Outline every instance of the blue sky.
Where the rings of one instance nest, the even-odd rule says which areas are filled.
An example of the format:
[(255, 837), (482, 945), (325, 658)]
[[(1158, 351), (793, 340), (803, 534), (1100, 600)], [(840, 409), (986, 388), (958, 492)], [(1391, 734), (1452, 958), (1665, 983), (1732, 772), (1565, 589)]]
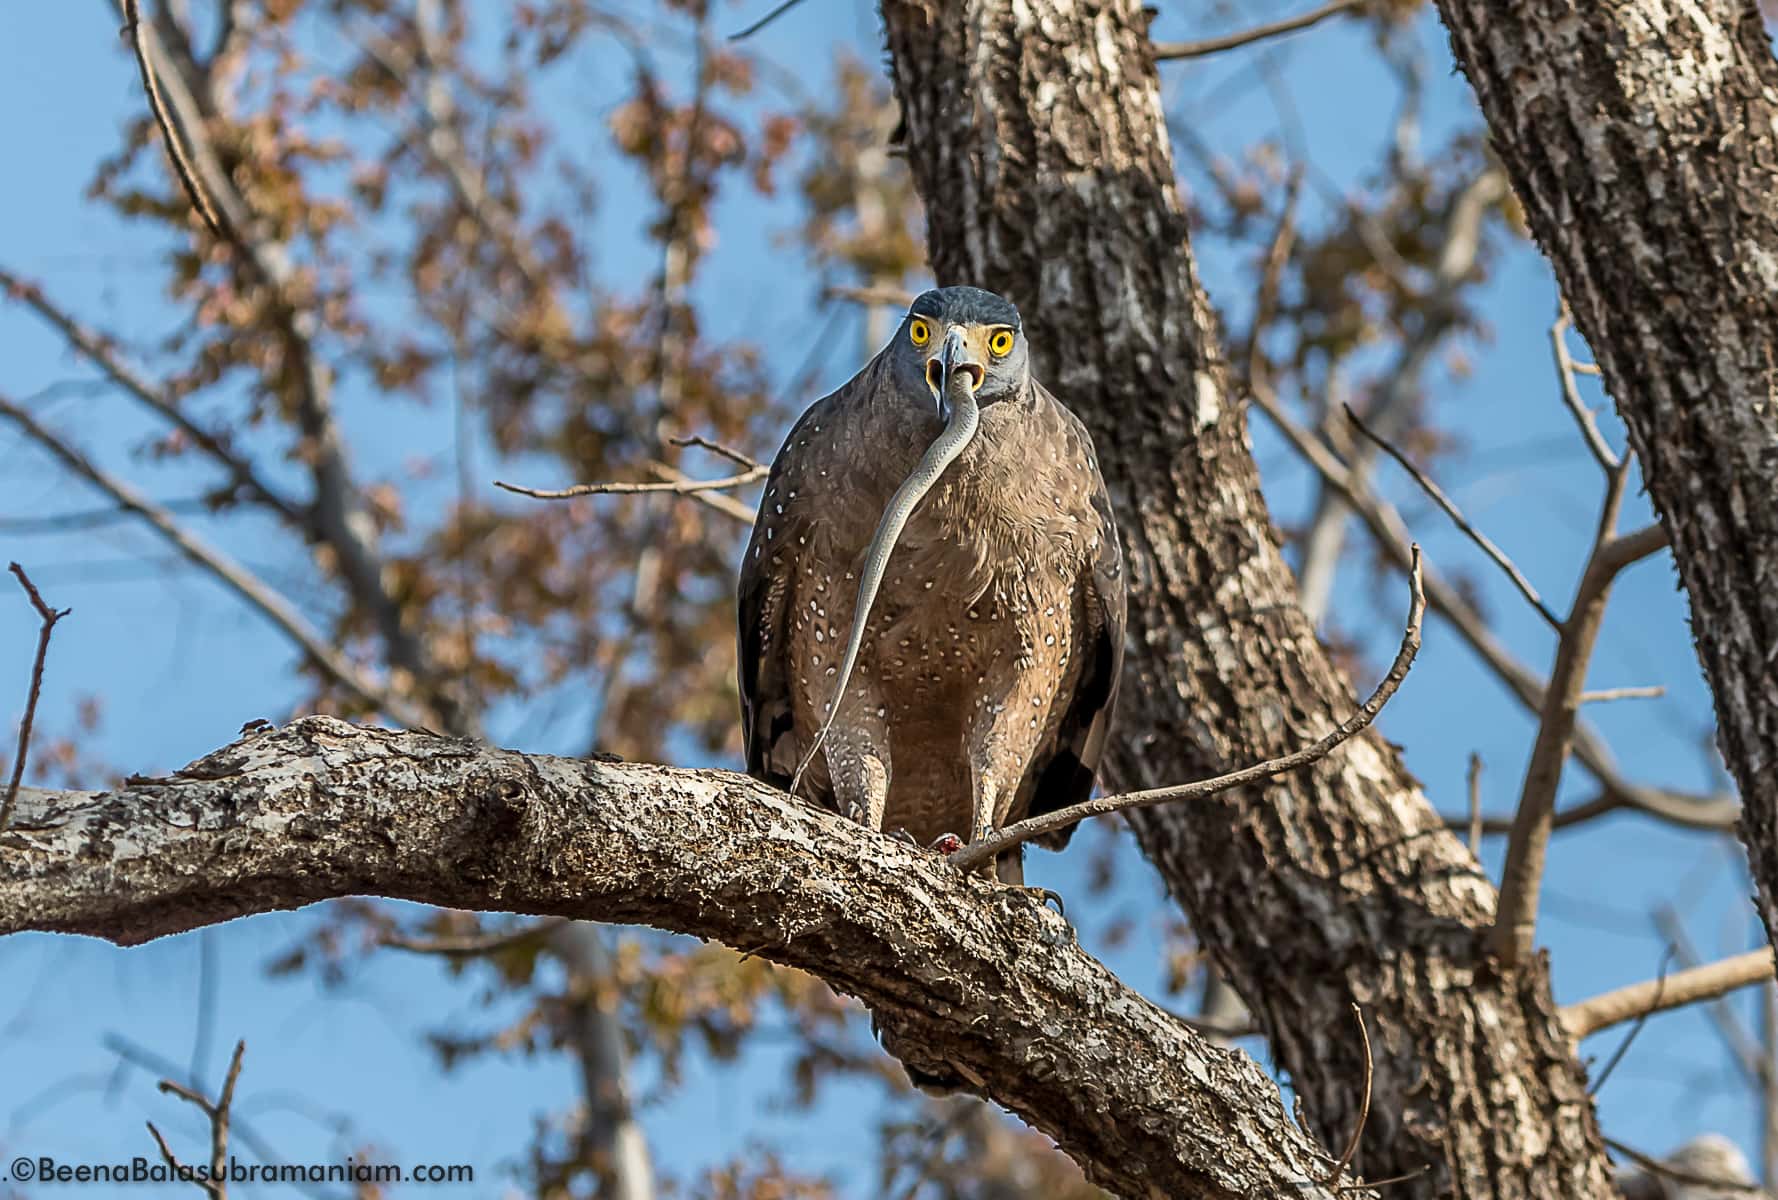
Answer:
[[(264, 916), (126, 951), (92, 941), (25, 935), (0, 945), (0, 1151), (86, 1160), (151, 1153), (144, 1118), (195, 1150), (200, 1130), (188, 1109), (155, 1093), (149, 1073), (118, 1069), (109, 1035), (218, 1073), (236, 1036), (250, 1043), (239, 1111), (289, 1159), (327, 1158), (366, 1139), (403, 1161), (469, 1161), (488, 1180), (529, 1136), (534, 1118), (572, 1104), (573, 1081), (563, 1061), (480, 1061), (441, 1079), (420, 1033), (458, 1023), (491, 1024), (474, 988), (427, 960), (380, 954), (344, 988), (322, 994), (310, 980), (268, 980), (262, 968), (315, 920), (299, 913)], [(244, 720), (288, 712), (296, 697), (286, 645), (259, 620), (137, 528), (119, 525), (70, 537), (0, 533), (0, 559), (23, 560), (52, 601), (75, 612), (57, 631), (42, 711), (47, 726), (67, 728), (77, 695), (99, 692), (107, 705), (96, 757), (144, 772), (178, 765), (231, 738)], [(46, 283), (76, 312), (129, 338), (147, 339), (172, 321), (157, 262), (164, 246), (82, 201), (85, 181), (142, 99), (108, 4), (10, 4), (0, 11), (0, 111), (25, 115), (0, 125), (0, 159), (16, 167), (0, 198), (0, 264)], [(1545, 337), (1556, 304), (1553, 280), (1533, 246), (1517, 241), (1478, 299), (1492, 336), (1468, 348), (1469, 374), (1433, 373), (1438, 415), (1470, 449), (1440, 468), (1447, 489), (1562, 610), (1596, 512), (1599, 479), (1558, 400)], [(1563, 1002), (1654, 975), (1663, 949), (1647, 914), (1663, 902), (1680, 907), (1705, 954), (1740, 951), (1757, 936), (1740, 852), (1733, 843), (1621, 816), (1555, 840), (1541, 930)], [(1170, 111), (1222, 153), (1280, 132), (1280, 111), (1267, 87), (1232, 84), (1264, 53), (1285, 82), (1317, 169), (1344, 189), (1372, 168), (1395, 97), (1358, 27), (1334, 23), (1263, 50), (1163, 68)], [(1664, 683), (1668, 697), (1590, 710), (1634, 779), (1687, 788), (1713, 787), (1711, 759), (1699, 746), (1710, 715), (1674, 573), (1664, 557), (1635, 568), (1621, 583), (1590, 676), (1593, 687)], [(811, 1117), (778, 1106), (785, 1047), (755, 1048), (737, 1067), (695, 1060), (682, 1087), (645, 1115), (656, 1156), (677, 1168), (721, 1160), (762, 1139), (778, 1144), (793, 1167), (830, 1173), (843, 1196), (870, 1196), (871, 1122), (844, 1088)], [(1466, 756), (1481, 753), (1488, 810), (1509, 812), (1531, 743), (1532, 721), (1435, 619), (1417, 668), (1380, 724), (1443, 811), (1461, 810)], [(1703, 1013), (1657, 1017), (1599, 1098), (1611, 1135), (1658, 1153), (1701, 1131), (1725, 1132), (1755, 1154), (1757, 1116)], [(795, 348), (770, 368), (783, 379), (801, 364), (817, 287), (799, 253), (758, 232), (788, 227), (788, 205), (732, 192), (716, 213), (717, 244), (699, 286), (702, 320), (712, 334)], [(77, 385), (93, 376), (18, 306), (0, 304), (0, 385), (158, 497), (194, 491), (185, 467), (144, 465), (127, 452), (152, 427), (123, 396)], [(1501, 636), (1542, 671), (1554, 647), (1550, 632), (1398, 474), (1378, 473), (1440, 568), (1474, 574)], [(837, 45), (879, 62), (875, 10), (858, 0), (805, 3), (760, 35), (760, 49), (818, 84)], [(0, 429), (0, 519), (90, 508), (99, 502), (8, 429)], [(368, 403), (343, 409), (366, 476), (450, 445), (449, 420)], [(645, 281), (655, 267), (636, 232), (646, 219), (634, 180), (605, 180), (597, 222), (601, 277)], [(1157, 987), (1160, 886), (1127, 845), (1115, 897), (1150, 921), (1107, 959), (1137, 987)], [(1442, 34), (1428, 17), (1418, 29), (1432, 55), (1423, 143), (1431, 150), (1478, 120), (1466, 83), (1447, 68)], [(1353, 569), (1333, 607), (1379, 663), (1399, 636), (1400, 590), (1377, 591)], [(9, 730), (22, 702), (36, 622), (21, 598), (0, 589), (0, 726)], [(250, 524), (233, 521), (203, 531), (304, 600), (304, 563)], [(1303, 471), (1257, 413), (1253, 439), (1276, 518), (1290, 520), (1310, 494)], [(618, 60), (561, 85), (561, 103), (594, 137), (628, 81)], [(1212, 299), (1245, 313), (1246, 255), (1207, 238), (1199, 248)], [(1260, 17), (1191, 6), (1156, 23), (1158, 39), (1222, 31)], [(1033, 857), (1033, 881), (1082, 895), (1085, 850)], [(857, 368), (856, 333), (848, 326), (818, 382), (830, 389)], [(215, 973), (215, 1011), (203, 1022), (194, 1008), (204, 970)], [(722, 6), (721, 27), (740, 26), (769, 5)], [(1564, 795), (1585, 798), (1586, 778), (1573, 771)], [(545, 735), (523, 749), (571, 750)], [(350, 1136), (331, 1127), (338, 1113), (353, 1118)], [(1603, 1058), (1616, 1034), (1585, 1047)], [(1647, 518), (1639, 497), (1625, 522)]]

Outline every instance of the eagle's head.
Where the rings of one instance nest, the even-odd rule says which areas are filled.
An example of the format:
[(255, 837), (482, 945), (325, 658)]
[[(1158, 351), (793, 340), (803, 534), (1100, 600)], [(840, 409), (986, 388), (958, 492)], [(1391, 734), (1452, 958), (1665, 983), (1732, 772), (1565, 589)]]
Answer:
[(887, 351), (897, 390), (908, 396), (929, 396), (941, 420), (948, 420), (946, 385), (960, 374), (974, 393), (977, 404), (984, 406), (1023, 394), (1029, 375), (1029, 355), (1018, 310), (1011, 302), (992, 292), (970, 286), (953, 286), (925, 291), (912, 302)]

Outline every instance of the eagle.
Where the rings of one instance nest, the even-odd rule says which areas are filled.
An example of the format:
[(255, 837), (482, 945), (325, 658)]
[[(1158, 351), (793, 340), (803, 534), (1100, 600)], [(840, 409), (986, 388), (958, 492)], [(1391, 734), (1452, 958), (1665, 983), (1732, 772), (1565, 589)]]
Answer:
[[(805, 410), (773, 461), (738, 578), (738, 681), (748, 774), (786, 790), (825, 728), (801, 782), (804, 794), (876, 831), (904, 831), (923, 844), (979, 839), (1000, 826), (1088, 799), (1113, 720), (1124, 648), (1125, 588), (1115, 520), (1090, 436), (1078, 418), (1030, 374), (1030, 351), (1017, 307), (989, 290), (953, 285), (916, 297), (888, 345), (853, 378)], [(891, 553), (844, 696), (834, 695), (852, 626), (859, 578), (885, 507), (948, 424), (948, 389), (968, 387), (980, 414), (976, 433), (914, 508)], [(1003, 882), (1023, 883), (1020, 851), (1014, 847), (993, 864)], [(1047, 837), (1053, 849), (1067, 843), (1071, 828)]]

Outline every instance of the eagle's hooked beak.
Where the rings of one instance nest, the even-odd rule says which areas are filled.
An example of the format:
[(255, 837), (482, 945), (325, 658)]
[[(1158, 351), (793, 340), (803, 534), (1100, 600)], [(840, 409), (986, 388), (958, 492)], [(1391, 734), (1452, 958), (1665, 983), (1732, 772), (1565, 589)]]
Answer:
[(938, 352), (927, 364), (927, 382), (933, 394), (940, 419), (948, 422), (951, 408), (948, 398), (949, 388), (960, 379), (972, 393), (981, 387), (985, 379), (985, 369), (974, 350), (969, 346), (964, 329), (953, 325), (947, 332)]

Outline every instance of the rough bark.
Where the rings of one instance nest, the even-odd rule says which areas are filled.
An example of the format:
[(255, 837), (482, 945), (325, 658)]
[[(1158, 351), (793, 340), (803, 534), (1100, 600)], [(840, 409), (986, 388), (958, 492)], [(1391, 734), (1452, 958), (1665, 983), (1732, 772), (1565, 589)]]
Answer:
[(1215, 1047), (1126, 987), (1076, 945), (1068, 924), (1025, 892), (963, 875), (932, 854), (858, 827), (736, 774), (524, 755), (428, 734), (387, 732), (313, 716), (278, 730), (253, 733), (164, 779), (134, 779), (116, 793), (23, 791), (13, 827), (0, 839), (0, 934), (30, 929), (89, 934), (127, 945), (248, 914), (288, 909), (332, 897), (369, 894), (445, 906), (636, 923), (710, 938), (813, 973), (867, 1003), (905, 1063), (931, 1073), (960, 1077), (1050, 1135), (1102, 1186), (1128, 1197), (1331, 1199), (1315, 1146), (1285, 1115), (1276, 1089), (1249, 1057)]
[[(1119, 783), (1150, 785), (1209, 775), (1298, 746), (1337, 724), (1354, 700), (1304, 618), (1259, 490), (1241, 403), (1230, 393), (1213, 316), (1195, 276), (1140, 0), (979, 0), (942, 4), (885, 0), (884, 13), (910, 161), (929, 216), (929, 249), (938, 279), (992, 287), (1020, 304), (1041, 376), (1091, 427), (1119, 513), (1129, 574), (1131, 644), (1114, 756)], [(1357, 1161), (1370, 1178), (1425, 1170), (1390, 1195), (1584, 1198), (1615, 1194), (1580, 1067), (1556, 1020), (1543, 961), (1500, 976), (1483, 951), (1495, 897), (1471, 856), (1444, 829), (1391, 748), (1375, 734), (1355, 739), (1315, 768), (1206, 802), (1131, 814), (1142, 843), (1222, 969), (1258, 1018), (1323, 1140), (1341, 1144), (1356, 1122), (1363, 1056), (1347, 1005), (1360, 1003), (1374, 1032), (1376, 1097)]]
[(1693, 636), (1715, 699), (1719, 747), (1742, 792), (1743, 829), (1769, 935), (1778, 940), (1778, 206), (1778, 66), (1756, 5), (1728, 0), (1630, 0), (1606, 6), (1547, 0), (1505, 6), (1480, 0), (1439, 0), (1456, 56), (1476, 91), (1493, 139), (1629, 432), (1651, 498), (1667, 530), (1691, 607)]

